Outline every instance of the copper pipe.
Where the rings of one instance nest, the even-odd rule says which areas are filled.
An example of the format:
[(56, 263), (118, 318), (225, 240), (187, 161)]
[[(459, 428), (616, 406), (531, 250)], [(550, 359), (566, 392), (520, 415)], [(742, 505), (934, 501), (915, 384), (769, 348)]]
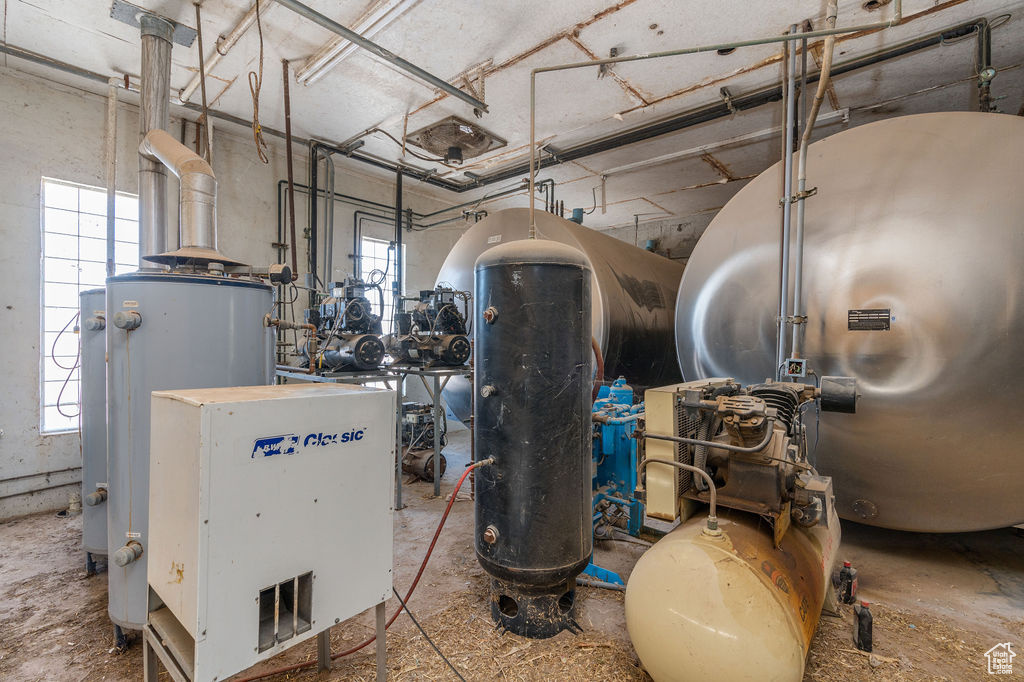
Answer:
[[(286, 330), (293, 329), (303, 329), (307, 330), (307, 352), (309, 356), (309, 365), (306, 369), (306, 374), (314, 374), (316, 367), (317, 343), (317, 328), (315, 325), (306, 323), (293, 323), (289, 321), (277, 318), (271, 318), (269, 314), (265, 318), (264, 325), (268, 327), (273, 326)], [(300, 371), (304, 368), (287, 365), (276, 365), (277, 369), (289, 371)]]

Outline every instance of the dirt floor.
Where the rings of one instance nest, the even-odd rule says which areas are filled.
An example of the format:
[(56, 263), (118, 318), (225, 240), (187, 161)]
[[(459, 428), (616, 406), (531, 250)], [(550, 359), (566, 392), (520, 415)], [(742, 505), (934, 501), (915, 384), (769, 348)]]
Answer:
[[(873, 604), (875, 649), (873, 657), (856, 650), (852, 642), (853, 616), (849, 606), (842, 607), (842, 618), (824, 616), (810, 651), (805, 680), (987, 680), (984, 652), (999, 642), (1010, 642), (1024, 652), (1024, 539), (1012, 530), (952, 535), (919, 535), (893, 532), (845, 523), (841, 558), (850, 560), (859, 570), (861, 594)], [(86, 577), (80, 542), (81, 517), (61, 518), (48, 513), (0, 523), (0, 680), (141, 680), (141, 648), (136, 644), (119, 656), (113, 649), (111, 626), (106, 616), (106, 574)], [(422, 581), (408, 604), (418, 621), (467, 680), (647, 680), (625, 633), (622, 594), (593, 588), (579, 588), (581, 635), (563, 633), (549, 640), (535, 641), (496, 632), (485, 601), (487, 583), (472, 549), (472, 502), (459, 500), (456, 504)], [(395, 585), (404, 596), (467, 455), (468, 433), (452, 433), (441, 498), (432, 498), (432, 484), (417, 482), (405, 487), (407, 508), (396, 512)], [(388, 679), (406, 681), (456, 679), (403, 613), (388, 632)], [(272, 681), (374, 680), (374, 646), (335, 662), (332, 671), (304, 670), (266, 678)], [(645, 547), (625, 542), (601, 542), (595, 550), (596, 562), (626, 577)], [(335, 651), (351, 648), (373, 634), (371, 612), (334, 627), (331, 640)], [(303, 643), (239, 677), (266, 672), (284, 665), (316, 660), (313, 641)], [(1024, 679), (1024, 659), (1020, 660), (1010, 679)], [(398, 603), (393, 599), (388, 604), (389, 616)]]

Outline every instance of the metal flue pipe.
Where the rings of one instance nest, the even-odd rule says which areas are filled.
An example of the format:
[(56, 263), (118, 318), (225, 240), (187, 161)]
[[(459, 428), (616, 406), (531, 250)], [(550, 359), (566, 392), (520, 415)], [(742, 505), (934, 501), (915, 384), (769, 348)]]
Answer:
[[(169, 124), (170, 59), (174, 27), (169, 21), (144, 12), (140, 17), (141, 37), (140, 134), (143, 139), (152, 130), (166, 130)], [(139, 153), (139, 221), (140, 235), (139, 246), (140, 268), (146, 257), (166, 252), (167, 222), (167, 173), (163, 164)]]
[(200, 249), (217, 251), (216, 207), (217, 183), (212, 169), (204, 159), (163, 130), (155, 129), (148, 132), (139, 147), (140, 155), (149, 160), (167, 167), (180, 179), (180, 241), (183, 249)]
[[(806, 168), (809, 143), (819, 111), (829, 85), (835, 42), (835, 35), (828, 35), (824, 42), (821, 68), (816, 92), (803, 130), (799, 149), (797, 170), (796, 219), (796, 243), (794, 247), (793, 323), (792, 328), (791, 356), (797, 358), (802, 357), (803, 330), (805, 325), (803, 294), (803, 270), (805, 207), (807, 172)], [(829, 29), (834, 28), (837, 18), (838, 4), (837, 0), (829, 0), (827, 8), (826, 24)], [(780, 365), (786, 358), (779, 358)]]
[(295, 0), (277, 0), (279, 4), (316, 23), (390, 63), (435, 87), (467, 103), (483, 112), (488, 112), (488, 107), (484, 102), (391, 52), (311, 8)]

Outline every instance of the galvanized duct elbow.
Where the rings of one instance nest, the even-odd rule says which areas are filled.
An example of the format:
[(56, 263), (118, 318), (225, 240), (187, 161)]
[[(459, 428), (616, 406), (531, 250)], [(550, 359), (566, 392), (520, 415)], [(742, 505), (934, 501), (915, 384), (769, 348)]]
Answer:
[(217, 248), (216, 209), (217, 183), (213, 170), (207, 162), (163, 130), (155, 129), (147, 133), (139, 147), (140, 154), (148, 159), (161, 162), (179, 178), (180, 184), (179, 212), (181, 248), (176, 251), (145, 257), (149, 261), (173, 265), (181, 261), (200, 263), (218, 262), (227, 265), (238, 265), (242, 264), (223, 255)]

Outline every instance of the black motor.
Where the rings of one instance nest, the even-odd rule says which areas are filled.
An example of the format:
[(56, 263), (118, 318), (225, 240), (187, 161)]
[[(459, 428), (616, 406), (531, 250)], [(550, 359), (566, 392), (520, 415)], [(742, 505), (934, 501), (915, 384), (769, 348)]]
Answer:
[[(330, 296), (323, 300), (317, 308), (305, 310), (306, 322), (317, 326), (318, 350), (317, 357), (311, 360), (318, 367), (333, 370), (349, 369), (368, 370), (380, 367), (384, 353), (384, 345), (380, 336), (382, 332), (381, 316), (374, 314), (372, 304), (366, 295), (369, 286), (361, 280), (349, 277), (343, 282), (334, 282), (329, 285)], [(383, 292), (376, 286), (382, 310), (383, 306)], [(303, 348), (303, 352), (308, 359), (308, 353)]]
[(592, 550), (591, 491), (591, 267), (583, 254), (569, 246), (544, 240), (510, 242), (485, 252), (476, 263), (475, 345), (476, 349), (474, 433), (476, 458), (494, 457), (494, 463), (476, 473), (476, 552), (481, 565), (491, 576), (491, 609), (494, 620), (503, 628), (526, 637), (543, 638), (575, 626), (575, 579), (588, 564)]
[(469, 294), (440, 286), (432, 290), (423, 290), (411, 310), (401, 312), (396, 315), (397, 333), (389, 336), (386, 340), (388, 352), (400, 363), (410, 364), (459, 366), (467, 362), (471, 353), (466, 318), (457, 299), (461, 299), (464, 309), (468, 308)]

